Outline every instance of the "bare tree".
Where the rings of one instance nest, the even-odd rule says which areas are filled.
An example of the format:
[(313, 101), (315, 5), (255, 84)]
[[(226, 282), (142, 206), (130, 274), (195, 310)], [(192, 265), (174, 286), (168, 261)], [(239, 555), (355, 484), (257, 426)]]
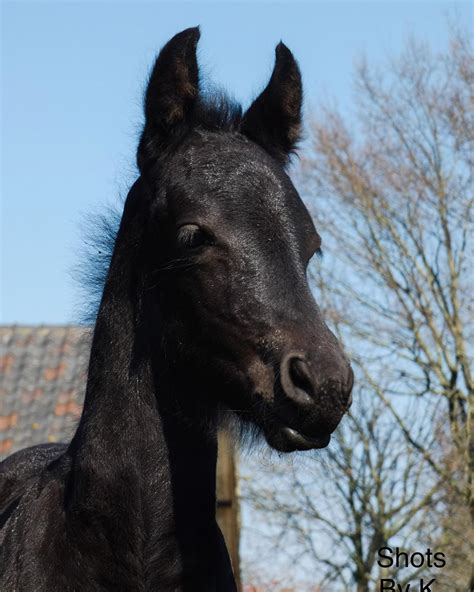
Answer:
[[(362, 61), (356, 71), (356, 96), (357, 115), (352, 129), (337, 109), (323, 108), (312, 124), (312, 150), (304, 164), (306, 180), (315, 191), (314, 207), (337, 259), (333, 266), (332, 291), (338, 298), (350, 330), (350, 338), (366, 383), (384, 401), (405, 438), (458, 497), (462, 497), (474, 522), (474, 419), (472, 361), (472, 327), (469, 323), (473, 290), (468, 234), (472, 227), (473, 184), (472, 177), (474, 130), (473, 105), (474, 62), (468, 35), (453, 29), (449, 48), (443, 55), (435, 55), (423, 44), (411, 41), (400, 59), (391, 61), (384, 70), (375, 70)], [(462, 478), (447, 467), (439, 447), (431, 448), (418, 439), (407, 421), (406, 396), (420, 400), (418, 414), (437, 401), (443, 402), (442, 417), (449, 426), (449, 442), (462, 462)], [(379, 378), (383, 369), (385, 385)]]
[[(467, 38), (457, 35), (452, 38), (449, 53), (433, 56), (425, 46), (411, 42), (400, 60), (392, 62), (388, 79), (362, 62), (357, 73), (358, 132), (351, 133), (340, 114), (326, 109), (313, 123), (313, 152), (306, 162), (306, 172), (317, 187), (317, 195), (324, 196), (325, 234), (331, 233), (341, 263), (350, 268), (351, 284), (338, 277), (337, 288), (352, 305), (351, 331), (374, 345), (378, 354), (393, 357), (393, 391), (384, 394), (432, 395), (444, 397), (453, 445), (464, 455), (466, 478), (463, 486), (466, 498), (472, 502), (473, 459), (469, 452), (473, 435), (472, 395), (474, 386), (468, 351), (469, 328), (468, 317), (472, 309), (472, 279), (469, 266), (467, 237), (472, 221), (472, 151), (474, 139), (473, 98), (474, 64)], [(444, 470), (431, 460), (442, 475)]]

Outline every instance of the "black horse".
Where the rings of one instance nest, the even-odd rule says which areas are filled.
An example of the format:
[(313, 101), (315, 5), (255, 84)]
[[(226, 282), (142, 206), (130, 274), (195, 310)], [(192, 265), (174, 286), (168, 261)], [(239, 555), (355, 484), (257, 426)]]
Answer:
[(90, 357), (85, 404), (79, 425), (70, 445), (41, 445), (16, 453), (0, 465), (0, 588), (2, 592), (175, 591), (233, 591), (235, 585), (229, 558), (215, 518), (216, 431), (224, 415), (231, 413), (263, 434), (272, 448), (284, 452), (325, 447), (350, 403), (353, 373), (335, 337), (325, 325), (307, 283), (306, 268), (321, 242), (308, 213), (284, 169), (300, 133), (302, 93), (300, 71), (289, 49), (281, 43), (277, 46), (275, 67), (268, 85), (245, 114), (222, 99), (200, 93), (196, 48), (200, 30), (194, 27), (177, 35), (162, 48), (152, 71), (145, 98), (145, 122), (137, 157), (140, 175), (128, 193), (98, 313)]

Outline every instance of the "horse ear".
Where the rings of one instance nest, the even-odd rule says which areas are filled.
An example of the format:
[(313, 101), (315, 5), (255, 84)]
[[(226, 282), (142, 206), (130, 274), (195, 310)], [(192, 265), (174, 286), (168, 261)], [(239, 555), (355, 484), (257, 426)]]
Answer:
[(199, 91), (199, 76), (196, 52), (197, 43), (200, 37), (199, 27), (184, 30), (173, 37), (161, 50), (154, 65), (148, 84), (144, 102), (145, 124), (138, 152), (139, 167), (144, 152), (164, 144), (179, 127), (190, 119)]
[(241, 132), (253, 141), (259, 144), (282, 163), (286, 164), (290, 154), (294, 151), (300, 136), (301, 125), (302, 89), (301, 74), (297, 63), (291, 52), (281, 41), (275, 49), (275, 63), (272, 75), (266, 88), (251, 105), (243, 117), (241, 127)]

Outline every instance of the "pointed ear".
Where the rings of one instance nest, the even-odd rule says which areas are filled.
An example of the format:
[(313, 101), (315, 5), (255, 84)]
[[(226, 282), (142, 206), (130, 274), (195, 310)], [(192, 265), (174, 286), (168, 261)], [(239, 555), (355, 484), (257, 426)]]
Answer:
[(187, 29), (176, 35), (162, 48), (154, 65), (148, 84), (144, 101), (145, 125), (138, 152), (138, 158), (139, 164), (147, 149), (156, 148), (164, 144), (177, 129), (189, 120), (199, 93), (199, 76), (196, 52), (196, 48), (200, 35), (199, 27)]
[(241, 132), (253, 141), (259, 144), (282, 163), (287, 163), (290, 155), (294, 150), (300, 137), (302, 98), (302, 85), (299, 67), (291, 52), (281, 41), (275, 49), (276, 56), (273, 72), (268, 85), (253, 103), (243, 117), (241, 128)]

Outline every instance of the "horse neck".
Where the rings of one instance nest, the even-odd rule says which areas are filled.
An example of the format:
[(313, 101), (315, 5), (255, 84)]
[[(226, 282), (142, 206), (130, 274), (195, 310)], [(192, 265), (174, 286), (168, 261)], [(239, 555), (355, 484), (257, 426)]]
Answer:
[[(189, 554), (199, 558), (196, 548), (205, 549), (216, 535), (215, 502), (217, 444), (214, 412), (208, 409), (207, 429), (193, 415), (194, 411), (181, 407), (177, 414), (176, 401), (196, 398), (199, 393), (180, 393), (161, 355), (152, 362), (151, 353), (153, 344), (147, 344), (139, 294), (133, 275), (137, 263), (131, 255), (130, 230), (122, 223), (117, 238), (113, 256), (97, 320), (92, 344), (84, 409), (78, 429), (68, 451), (72, 464), (71, 508), (80, 516), (85, 510), (111, 522), (106, 528), (115, 532), (114, 541), (126, 540), (133, 546), (133, 532), (137, 530), (136, 546), (144, 545), (149, 549), (142, 552), (162, 566), (164, 552), (168, 565), (185, 565)], [(160, 342), (160, 331), (156, 329), (153, 338), (155, 348)], [(161, 365), (157, 373), (151, 369)]]

